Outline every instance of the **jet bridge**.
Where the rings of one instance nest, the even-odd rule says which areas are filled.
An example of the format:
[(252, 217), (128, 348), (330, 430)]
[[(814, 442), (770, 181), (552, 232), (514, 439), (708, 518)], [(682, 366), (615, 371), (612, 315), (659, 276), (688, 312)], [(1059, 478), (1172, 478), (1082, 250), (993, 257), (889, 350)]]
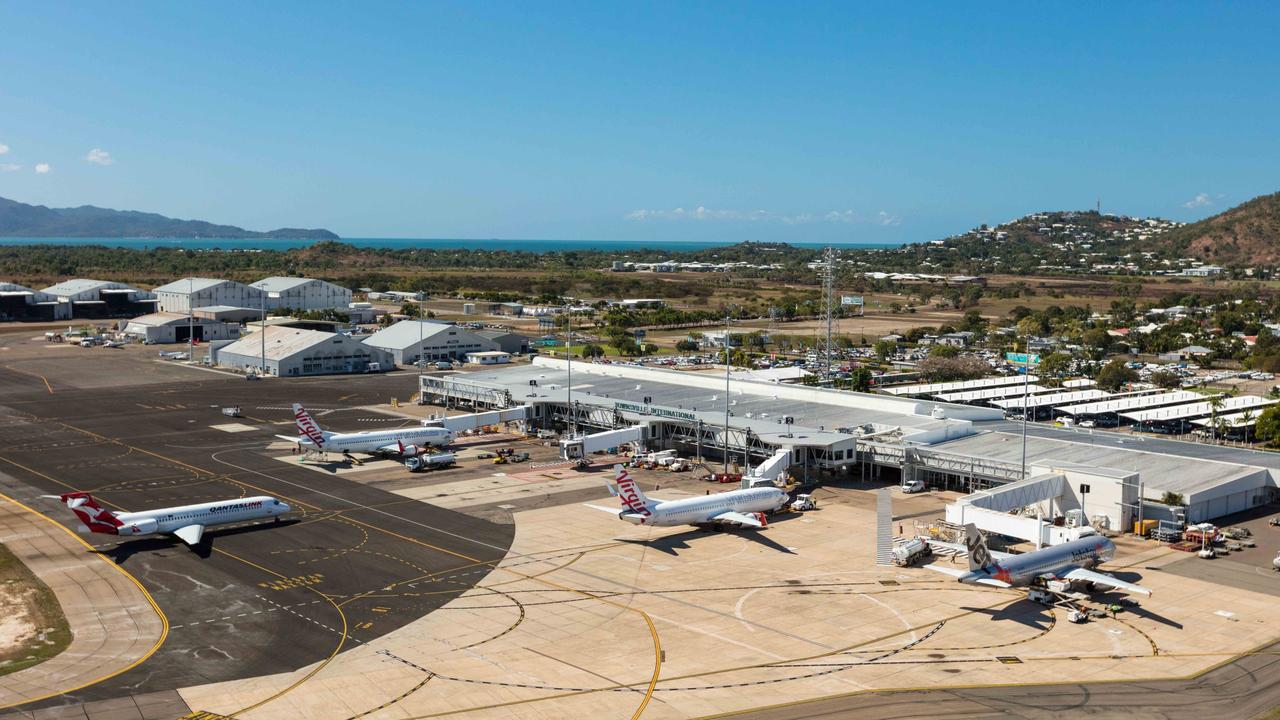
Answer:
[(423, 421), (424, 426), (444, 427), (456, 433), (477, 429), (481, 427), (509, 422), (521, 422), (528, 419), (529, 406), (523, 405), (518, 407), (452, 416), (438, 417), (430, 417)]
[(761, 464), (751, 469), (749, 476), (743, 479), (744, 488), (760, 484), (760, 481), (766, 481), (773, 484), (777, 484), (778, 477), (788, 469), (792, 463), (792, 449), (788, 447), (777, 449), (776, 453)]
[(641, 424), (612, 430), (608, 430), (579, 437), (560, 440), (560, 455), (563, 460), (577, 460), (586, 458), (590, 454), (616, 447), (629, 443), (643, 443), (647, 434), (647, 425)]

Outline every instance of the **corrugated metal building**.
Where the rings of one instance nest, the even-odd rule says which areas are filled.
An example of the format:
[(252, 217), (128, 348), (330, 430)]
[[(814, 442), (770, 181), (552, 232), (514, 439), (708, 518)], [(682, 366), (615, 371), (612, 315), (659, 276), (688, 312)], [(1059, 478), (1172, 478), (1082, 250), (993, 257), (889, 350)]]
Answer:
[(0, 283), (0, 321), (33, 321), (66, 319), (70, 317), (70, 304), (59, 302), (56, 296), (12, 283)]
[[(391, 354), (379, 348), (367, 346), (357, 339), (347, 335), (287, 327), (267, 326), (265, 332), (266, 373), (281, 377), (330, 374), (357, 373), (369, 371), (373, 363), (377, 363), (384, 370), (392, 364)], [(263, 337), (258, 332), (227, 346), (210, 350), (212, 362), (220, 366), (247, 371), (263, 368)]]
[(42, 292), (55, 297), (57, 302), (69, 304), (69, 317), (80, 318), (134, 317), (156, 312), (157, 301), (154, 293), (117, 282), (81, 278), (68, 280), (47, 287)]
[(319, 279), (275, 276), (266, 278), (249, 285), (267, 294), (266, 303), (268, 309), (286, 308), (300, 310), (346, 309), (351, 302), (353, 293), (348, 289)]
[(146, 342), (159, 344), (185, 342), (191, 337), (199, 342), (232, 339), (239, 336), (239, 325), (201, 317), (189, 318), (187, 314), (158, 312), (129, 320), (122, 331)]
[(377, 332), (365, 339), (365, 344), (389, 352), (397, 364), (414, 364), (420, 361), (463, 360), (467, 354), (472, 352), (502, 350), (497, 342), (465, 328), (442, 322), (405, 320)]
[(197, 278), (189, 277), (166, 284), (155, 289), (159, 311), (187, 314), (192, 308), (215, 306), (229, 306), (239, 308), (260, 308), (263, 301), (263, 294), (261, 290), (233, 281), (205, 278)]

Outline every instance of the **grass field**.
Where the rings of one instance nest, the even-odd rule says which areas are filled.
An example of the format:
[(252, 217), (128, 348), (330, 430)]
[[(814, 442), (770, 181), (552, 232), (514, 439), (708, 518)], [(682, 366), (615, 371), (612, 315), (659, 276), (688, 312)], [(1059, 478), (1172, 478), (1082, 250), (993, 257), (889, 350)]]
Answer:
[(0, 544), (0, 607), (5, 608), (0, 618), (0, 676), (34, 666), (62, 652), (70, 643), (72, 636), (60, 606), (52, 591), (42, 582), (4, 546)]

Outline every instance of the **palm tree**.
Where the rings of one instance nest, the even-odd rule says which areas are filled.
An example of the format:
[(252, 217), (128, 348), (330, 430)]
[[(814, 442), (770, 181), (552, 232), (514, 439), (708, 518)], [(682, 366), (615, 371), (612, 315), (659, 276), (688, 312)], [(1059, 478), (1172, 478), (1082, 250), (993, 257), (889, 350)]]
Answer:
[(1251, 408), (1242, 412), (1238, 423), (1243, 429), (1244, 442), (1250, 442), (1250, 428), (1254, 426), (1256, 419), (1255, 409)]
[(1209, 398), (1208, 402), (1211, 410), (1211, 426), (1216, 432), (1220, 432), (1220, 425), (1218, 415), (1225, 403), (1225, 396), (1220, 393)]

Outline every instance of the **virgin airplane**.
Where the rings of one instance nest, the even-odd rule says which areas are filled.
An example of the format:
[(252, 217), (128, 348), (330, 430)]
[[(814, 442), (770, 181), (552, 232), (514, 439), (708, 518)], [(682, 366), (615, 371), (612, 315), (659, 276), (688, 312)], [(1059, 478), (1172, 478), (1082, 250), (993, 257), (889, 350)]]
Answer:
[(323, 430), (309, 413), (299, 403), (293, 403), (293, 409), (298, 437), (280, 435), (276, 436), (297, 444), (302, 451), (348, 453), (357, 452), (374, 455), (391, 455), (405, 457), (419, 454), (419, 447), (444, 447), (454, 440), (454, 433), (446, 428), (434, 427), (416, 427), (348, 433), (337, 433)]
[(664, 526), (692, 525), (701, 527), (714, 526), (760, 529), (767, 525), (766, 513), (779, 509), (789, 501), (789, 495), (777, 487), (764, 487), (736, 490), (712, 495), (665, 501), (648, 498), (622, 465), (616, 465), (615, 470), (616, 485), (605, 481), (610, 493), (621, 500), (622, 510), (587, 504), (591, 508), (615, 514), (622, 520), (639, 525)]

